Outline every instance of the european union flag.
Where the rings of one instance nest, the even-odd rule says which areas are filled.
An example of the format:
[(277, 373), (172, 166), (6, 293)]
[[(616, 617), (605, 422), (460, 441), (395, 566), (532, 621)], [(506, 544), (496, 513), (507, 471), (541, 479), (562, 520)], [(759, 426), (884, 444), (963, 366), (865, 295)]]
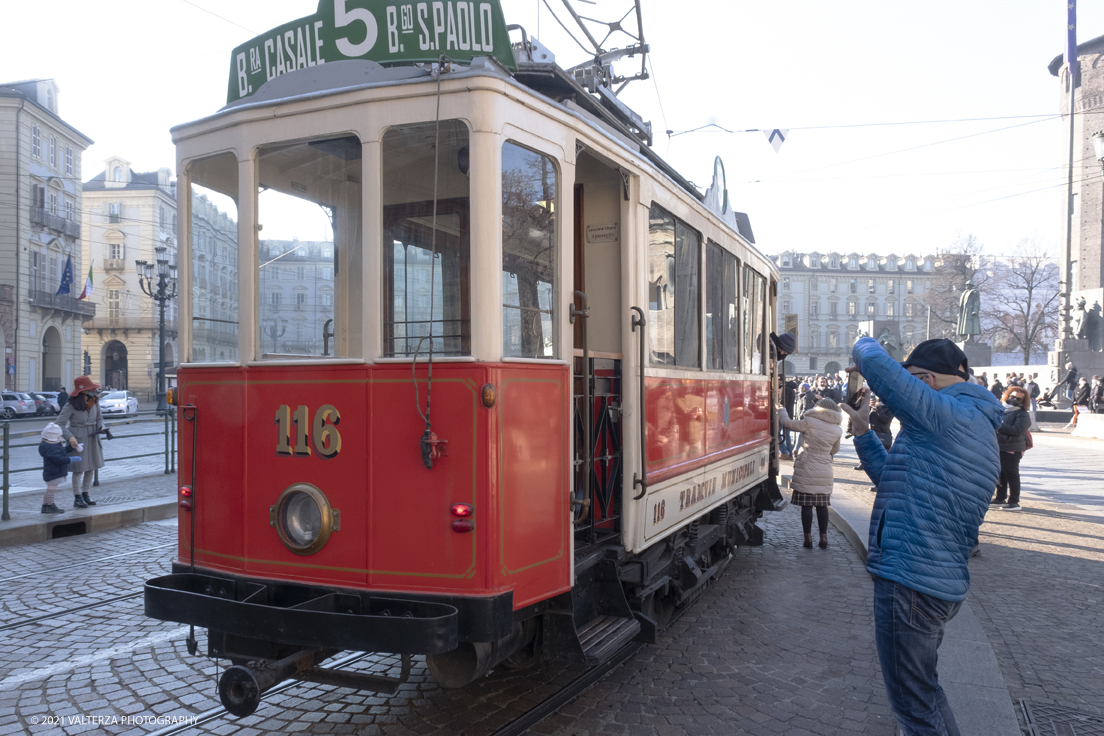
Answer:
[(74, 276), (71, 255), (67, 257), (66, 265), (63, 270), (59, 287), (56, 295), (69, 294), (71, 293), (70, 289)]
[(1076, 83), (1079, 70), (1079, 65), (1076, 36), (1076, 0), (1067, 0), (1067, 7), (1068, 14), (1067, 21), (1067, 36), (1066, 61), (1069, 67), (1070, 78)]

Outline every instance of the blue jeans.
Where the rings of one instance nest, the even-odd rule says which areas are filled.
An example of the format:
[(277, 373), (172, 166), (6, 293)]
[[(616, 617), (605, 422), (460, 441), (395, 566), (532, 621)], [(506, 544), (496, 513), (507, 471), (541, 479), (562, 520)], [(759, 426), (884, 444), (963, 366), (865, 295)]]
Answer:
[(791, 437), (791, 433), (784, 429), (780, 433), (780, 438), (779, 449), (781, 454), (792, 454), (793, 448)]
[(875, 576), (874, 608), (876, 645), (890, 705), (905, 736), (960, 736), (952, 711), (937, 676), (938, 649), (942, 641), (944, 628), (959, 610), (961, 603), (947, 601), (924, 594), (892, 581)]

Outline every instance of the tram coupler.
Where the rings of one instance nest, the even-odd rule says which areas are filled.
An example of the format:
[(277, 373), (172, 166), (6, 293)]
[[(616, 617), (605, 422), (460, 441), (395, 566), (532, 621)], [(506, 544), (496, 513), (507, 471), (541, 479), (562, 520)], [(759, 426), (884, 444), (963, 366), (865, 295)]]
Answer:
[(313, 668), (328, 656), (315, 649), (303, 649), (279, 660), (253, 660), (244, 665), (236, 665), (227, 669), (219, 679), (218, 690), (221, 701), (228, 712), (238, 717), (244, 717), (252, 714), (259, 705), (263, 693), (288, 678)]

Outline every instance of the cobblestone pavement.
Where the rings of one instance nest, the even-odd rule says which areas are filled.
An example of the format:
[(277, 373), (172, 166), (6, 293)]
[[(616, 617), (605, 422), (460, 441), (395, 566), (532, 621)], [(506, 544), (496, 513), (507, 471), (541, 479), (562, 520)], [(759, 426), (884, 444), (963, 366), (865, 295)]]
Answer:
[[(876, 663), (870, 606), (871, 584), (854, 554), (832, 529), (830, 550), (803, 550), (796, 509), (764, 516), (767, 541), (764, 547), (740, 549), (721, 580), (673, 624), (657, 645), (648, 646), (561, 712), (530, 730), (538, 734), (807, 734), (893, 734), (893, 728)], [(158, 729), (158, 724), (126, 722), (124, 717), (188, 716), (219, 706), (214, 685), (221, 665), (185, 652), (185, 627), (144, 619), (139, 598), (52, 619), (0, 633), (0, 734), (142, 733)], [(578, 676), (581, 670), (549, 664), (525, 672), (497, 672), (464, 690), (446, 691), (435, 685), (418, 658), (410, 681), (392, 698), (320, 685), (298, 684), (264, 702), (255, 715), (243, 719), (219, 718), (194, 732), (253, 735), (263, 733), (450, 734), (476, 736), (493, 732)], [(135, 591), (145, 579), (168, 570), (176, 523), (165, 521), (26, 547), (0, 549), (0, 593), (5, 623)], [(370, 657), (355, 668), (395, 673), (395, 657)], [(62, 718), (58, 725), (33, 724), (48, 715)], [(200, 631), (200, 652), (207, 645)], [(87, 716), (108, 719), (95, 724)]]
[[(92, 488), (90, 495), (97, 503), (97, 510), (107, 509), (113, 505), (143, 501), (162, 502), (174, 500), (177, 492), (176, 473), (166, 475), (159, 471), (156, 462), (152, 467), (148, 465), (141, 471), (147, 475), (132, 475), (122, 478), (111, 478), (101, 473), (101, 486)], [(42, 520), (41, 507), (46, 484), (41, 484), (32, 492), (12, 495), (9, 504), (12, 521)], [(72, 508), (71, 482), (67, 482), (59, 487), (55, 496), (55, 504), (66, 512), (56, 516), (45, 517), (52, 521), (64, 522), (80, 514)], [(0, 557), (0, 573), (5, 563), (5, 558)], [(0, 533), (5, 529), (4, 522), (0, 522)]]

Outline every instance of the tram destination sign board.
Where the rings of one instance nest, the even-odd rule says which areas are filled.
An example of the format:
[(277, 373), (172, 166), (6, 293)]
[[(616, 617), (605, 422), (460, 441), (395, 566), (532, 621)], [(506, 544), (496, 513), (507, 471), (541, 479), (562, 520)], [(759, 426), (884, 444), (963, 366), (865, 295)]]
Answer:
[(228, 104), (252, 95), (267, 82), (279, 76), (327, 62), (362, 59), (388, 65), (438, 61), (442, 53), (454, 61), (465, 63), (478, 56), (492, 56), (509, 69), (517, 69), (499, 0), (439, 0), (406, 3), (384, 0), (320, 0), (316, 13), (274, 28), (233, 50), (227, 99)]

